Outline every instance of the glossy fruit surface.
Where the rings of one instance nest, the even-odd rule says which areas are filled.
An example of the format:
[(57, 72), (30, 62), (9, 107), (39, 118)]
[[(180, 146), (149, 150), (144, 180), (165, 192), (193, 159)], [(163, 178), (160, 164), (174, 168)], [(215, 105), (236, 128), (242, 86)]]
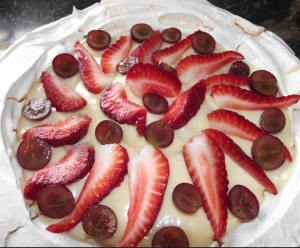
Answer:
[(199, 31), (194, 34), (192, 40), (192, 46), (197, 53), (202, 54), (208, 54), (213, 53), (214, 49), (215, 51), (216, 42), (213, 37), (209, 34), (208, 33)]
[(51, 111), (51, 102), (48, 100), (44, 98), (38, 97), (40, 98), (34, 98), (29, 101), (28, 105), (25, 105), (22, 110), (22, 115), (31, 120), (38, 120), (36, 121), (42, 120), (46, 118), (50, 115)]
[(274, 96), (276, 95), (278, 91), (277, 80), (275, 76), (269, 72), (264, 70), (260, 70), (251, 74), (249, 84), (251, 90), (256, 93), (260, 94), (264, 96)]
[(173, 28), (169, 28), (162, 31), (162, 37), (163, 41), (164, 41), (170, 44), (174, 44), (181, 40), (181, 37), (182, 35), (180, 30), (176, 28), (172, 27)]
[(142, 24), (137, 24), (132, 27), (130, 32), (132, 37), (135, 42), (141, 43), (145, 41), (149, 38), (154, 34), (154, 29), (153, 31), (152, 27), (147, 24), (141, 23)]
[(111, 41), (111, 37), (110, 34), (105, 31), (101, 30), (92, 30), (87, 34), (87, 38), (86, 39), (87, 43), (92, 49), (96, 51), (100, 51), (104, 50), (109, 47)]
[(263, 112), (260, 119), (260, 124), (261, 128), (267, 132), (272, 133), (278, 133), (284, 129), (286, 122), (286, 118), (284, 114), (280, 109), (274, 108), (270, 108)]
[(189, 247), (189, 241), (186, 234), (185, 233), (181, 228), (173, 226), (169, 226), (159, 230), (155, 235), (152, 241), (152, 247)]
[(75, 75), (79, 70), (79, 65), (77, 60), (74, 56), (70, 54), (65, 53), (63, 54), (57, 55), (54, 59), (52, 63), (53, 69), (57, 75), (63, 78), (69, 78)]
[(174, 139), (174, 132), (172, 128), (166, 123), (161, 121), (157, 121), (150, 124), (146, 127), (145, 134), (145, 138), (152, 146), (162, 148), (169, 147), (167, 146), (171, 145)]
[(250, 69), (248, 65), (245, 62), (241, 61), (238, 61), (234, 62), (231, 66), (230, 71), (229, 69), (229, 74), (235, 75), (238, 76), (243, 76), (248, 77), (250, 73)]
[(166, 63), (161, 61), (159, 61), (154, 65), (157, 67), (165, 70), (171, 73), (175, 76), (177, 77), (177, 73), (176, 69), (172, 67)]
[(121, 74), (122, 75), (127, 75), (128, 72), (130, 68), (134, 66), (134, 65), (139, 63), (139, 61), (137, 57), (133, 56), (129, 56), (127, 57), (118, 63), (116, 67), (117, 72)]
[(167, 99), (162, 96), (158, 94), (154, 93), (148, 93), (144, 95), (142, 99), (143, 100), (143, 104), (147, 110), (149, 112), (153, 114), (161, 114), (165, 113), (168, 109), (169, 105)]
[(97, 125), (95, 132), (96, 138), (102, 145), (118, 143), (122, 140), (123, 134), (122, 128), (116, 123), (108, 120), (104, 120)]

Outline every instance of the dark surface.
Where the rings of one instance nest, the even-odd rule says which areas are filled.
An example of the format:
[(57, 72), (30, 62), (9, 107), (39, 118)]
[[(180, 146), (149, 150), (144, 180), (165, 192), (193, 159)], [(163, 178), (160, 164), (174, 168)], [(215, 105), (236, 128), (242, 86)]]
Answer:
[[(57, 0), (0, 0), (0, 14), (1, 18), (0, 25), (0, 43), (11, 43), (31, 31), (38, 27), (52, 22), (68, 15), (72, 13), (73, 5), (78, 9), (83, 9), (97, 2), (97, 0), (67, 0), (65, 1)], [(298, 57), (300, 57), (300, 0), (209, 0), (213, 4), (227, 10), (269, 30), (275, 33), (288, 43), (288, 44), (295, 52)]]

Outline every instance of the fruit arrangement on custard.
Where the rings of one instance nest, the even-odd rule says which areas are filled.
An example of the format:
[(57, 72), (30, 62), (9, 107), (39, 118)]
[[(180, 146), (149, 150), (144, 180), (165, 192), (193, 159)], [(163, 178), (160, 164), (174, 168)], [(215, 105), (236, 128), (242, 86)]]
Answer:
[[(226, 155), (269, 192), (276, 195), (278, 190), (263, 170), (277, 170), (286, 160), (293, 161), (289, 150), (280, 139), (272, 135), (279, 132), (285, 127), (286, 118), (282, 110), (298, 102), (300, 95), (278, 96), (277, 80), (270, 72), (259, 70), (251, 74), (242, 54), (234, 51), (215, 53), (216, 42), (210, 34), (198, 31), (181, 40), (181, 32), (176, 28), (154, 31), (148, 24), (138, 24), (132, 27), (130, 36), (121, 36), (112, 46), (110, 34), (102, 30), (92, 30), (86, 35), (87, 46), (96, 51), (104, 51), (100, 66), (91, 53), (78, 41), (74, 45), (76, 58), (70, 54), (61, 54), (53, 59), (53, 69), (57, 77), (45, 71), (40, 75), (46, 98), (32, 98), (23, 109), (23, 116), (35, 122), (34, 126), (24, 132), (16, 155), (19, 163), (25, 170), (38, 170), (28, 180), (24, 188), (24, 198), (36, 202), (42, 215), (55, 219), (65, 218), (47, 227), (48, 232), (59, 233), (69, 231), (81, 222), (85, 233), (102, 241), (112, 238), (116, 232), (118, 220), (113, 210), (105, 205), (99, 205), (115, 188), (122, 184), (125, 176), (129, 175), (130, 202), (127, 227), (118, 246), (137, 246), (148, 233), (156, 220), (164, 201), (164, 197), (172, 167), (164, 150), (176, 142), (176, 132), (186, 126), (196, 116), (207, 97), (211, 97), (218, 109), (207, 114), (209, 128), (195, 134), (180, 149), (193, 184), (181, 183), (174, 188), (172, 199), (177, 209), (191, 215), (203, 207), (214, 233), (214, 239), (220, 240), (226, 232), (228, 211), (241, 220), (246, 222), (255, 219), (259, 213), (259, 203), (253, 192), (241, 185), (236, 185), (228, 192), (229, 181), (225, 163)], [(99, 103), (102, 113), (110, 120), (103, 120), (91, 131), (92, 116), (75, 112), (89, 104), (88, 100), (57, 78), (70, 78), (79, 73), (86, 89), (93, 95), (100, 95)], [(151, 242), (153, 247), (189, 246), (188, 236), (183, 229), (172, 225), (158, 230)], [(136, 132), (148, 142), (139, 154), (131, 158), (126, 148), (121, 145), (125, 125), (136, 126)], [(37, 125), (37, 121), (44, 120), (50, 116), (52, 107), (58, 112), (73, 114), (64, 120), (51, 124)], [(142, 105), (129, 100), (126, 89), (122, 83), (113, 82), (112, 73), (117, 73), (126, 77), (126, 84), (132, 93), (142, 101)], [(260, 118), (261, 129), (235, 110), (264, 111)], [(251, 159), (229, 136), (234, 136), (253, 142)], [(67, 186), (86, 177), (86, 181), (76, 202)], [(54, 164), (49, 165), (52, 147), (64, 147), (67, 154)], [(90, 132), (94, 132), (98, 143), (85, 142), (78, 144)], [(210, 75), (227, 64), (232, 64), (228, 74)], [(156, 116), (156, 120), (147, 125), (149, 114)], [(134, 42), (142, 44), (130, 53)], [(183, 56), (191, 48), (196, 54)], [(169, 43), (169, 47), (161, 49), (163, 43)], [(176, 69), (170, 66), (177, 63)]]

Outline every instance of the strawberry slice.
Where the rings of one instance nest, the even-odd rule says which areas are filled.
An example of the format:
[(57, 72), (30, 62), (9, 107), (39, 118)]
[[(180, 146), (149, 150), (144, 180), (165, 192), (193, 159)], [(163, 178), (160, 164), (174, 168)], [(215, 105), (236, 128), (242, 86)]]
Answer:
[(108, 86), (112, 83), (112, 78), (111, 78), (103, 72), (101, 68), (98, 64), (94, 57), (83, 47), (79, 41), (78, 40), (75, 44), (75, 52), (78, 58), (79, 64), (79, 71), (84, 84), (88, 91), (89, 91), (94, 94), (98, 94), (100, 93)]
[(228, 85), (245, 86), (249, 86), (249, 77), (232, 75), (233, 74), (223, 74), (219, 75), (215, 75), (208, 78), (207, 79), (207, 91), (209, 91), (214, 87), (212, 86), (224, 84)]
[(33, 201), (37, 200), (37, 195), (42, 189), (52, 185), (67, 185), (85, 177), (92, 167), (94, 163), (95, 159), (95, 153), (94, 146), (89, 142), (84, 143), (73, 146), (66, 146), (65, 149), (67, 154), (56, 163), (44, 168), (36, 173), (28, 180), (24, 189), (24, 197)]
[(180, 94), (182, 85), (179, 79), (173, 74), (163, 69), (157, 67), (153, 65), (149, 64), (138, 63), (129, 69), (126, 80), (127, 84), (136, 95), (141, 98), (147, 93), (156, 93), (161, 95), (165, 97), (170, 97), (170, 98), (178, 96)]
[(127, 227), (121, 241), (116, 247), (136, 247), (139, 243), (148, 233), (152, 227), (156, 219), (162, 205), (164, 196), (164, 193), (167, 186), (169, 174), (169, 164), (168, 160), (161, 151), (151, 146), (146, 146), (139, 155), (133, 158), (128, 164), (128, 171), (130, 182), (130, 204), (128, 212), (128, 222)]
[(177, 130), (181, 128), (187, 124), (197, 113), (205, 99), (206, 89), (206, 80), (202, 80), (196, 84), (192, 87), (183, 93), (174, 101), (172, 103), (162, 119), (160, 120), (170, 125), (173, 130)]
[(36, 136), (46, 141), (50, 145), (54, 147), (58, 147), (66, 145), (72, 145), (76, 143), (86, 136), (88, 131), (89, 123), (93, 120), (86, 115), (78, 114), (69, 117), (64, 121), (60, 121), (54, 124), (49, 124), (37, 126), (32, 128), (28, 130), (22, 135), (22, 139), (27, 139), (25, 138)]
[(217, 142), (208, 135), (204, 133), (196, 137), (192, 138), (190, 142), (183, 147), (183, 155), (191, 178), (195, 186), (201, 193), (204, 199), (203, 207), (214, 232), (214, 239), (220, 239), (225, 234), (228, 216), (227, 209), (227, 194), (229, 182), (227, 178), (227, 173), (225, 163), (225, 157), (222, 149), (218, 146)]
[[(210, 128), (215, 129), (228, 135), (233, 135), (250, 141), (254, 141), (261, 136), (266, 135), (270, 135), (258, 127), (253, 123), (248, 120), (243, 116), (229, 110), (221, 109), (208, 114), (208, 119)], [(288, 161), (292, 162), (292, 158), (289, 151), (285, 146), (285, 151)]]
[(214, 86), (212, 90), (211, 95), (216, 105), (222, 108), (228, 108), (236, 110), (265, 110), (269, 108), (276, 108), (281, 109), (286, 108), (298, 102), (300, 98), (300, 95), (292, 95), (285, 97), (286, 96), (280, 97), (266, 97), (248, 90), (243, 89), (237, 86), (229, 85), (220, 85), (218, 86)]
[(42, 72), (41, 81), (43, 85), (47, 99), (51, 101), (52, 106), (56, 108), (56, 111), (61, 112), (66, 112), (78, 110), (87, 104), (87, 101), (72, 89), (53, 76), (46, 72)]
[(226, 155), (239, 165), (243, 169), (259, 183), (263, 186), (273, 194), (276, 195), (277, 191), (275, 186), (267, 176), (263, 170), (248, 156), (245, 153), (233, 140), (223, 133), (213, 129), (209, 129), (202, 131), (214, 139), (218, 144)]
[(100, 106), (105, 115), (113, 119), (121, 124), (128, 124), (137, 125), (137, 132), (143, 137), (146, 126), (146, 121), (147, 111), (144, 107), (134, 103), (127, 99), (127, 96), (124, 88), (121, 83), (115, 83), (110, 86), (102, 95), (100, 101)]
[(103, 53), (101, 63), (103, 72), (105, 73), (109, 73), (116, 72), (116, 67), (119, 62), (125, 58), (126, 58), (129, 53), (132, 46), (132, 40), (131, 36), (121, 36), (119, 40), (111, 46)]
[(191, 42), (192, 40), (193, 34), (192, 34), (187, 37), (187, 38), (182, 40), (182, 41), (172, 46), (156, 52), (152, 55), (153, 64), (155, 64), (159, 61), (161, 61), (170, 65), (171, 65), (181, 58), (186, 51), (192, 46)]
[(240, 60), (244, 60), (244, 56), (237, 52), (233, 51), (228, 51), (216, 54), (192, 55), (185, 58), (179, 62), (176, 69), (178, 74), (178, 76), (182, 83), (194, 83), (206, 77), (210, 74), (214, 72), (224, 66), (234, 61)]
[(77, 201), (74, 209), (65, 219), (58, 223), (49, 226), (45, 229), (54, 233), (61, 233), (65, 231), (68, 231), (76, 226), (82, 219), (88, 207), (92, 205), (97, 204), (103, 200), (114, 188), (124, 180), (124, 177), (127, 173), (127, 164), (129, 160), (127, 152), (125, 148), (118, 144), (113, 144), (109, 145), (101, 146), (99, 152), (97, 156), (94, 164), (86, 181)]
[(154, 52), (158, 51), (161, 47), (163, 43), (163, 40), (161, 34), (159, 30), (158, 30), (154, 32), (154, 33), (151, 37), (144, 42), (132, 52), (131, 56), (135, 56), (138, 57), (139, 61), (143, 63), (152, 63), (152, 57)]

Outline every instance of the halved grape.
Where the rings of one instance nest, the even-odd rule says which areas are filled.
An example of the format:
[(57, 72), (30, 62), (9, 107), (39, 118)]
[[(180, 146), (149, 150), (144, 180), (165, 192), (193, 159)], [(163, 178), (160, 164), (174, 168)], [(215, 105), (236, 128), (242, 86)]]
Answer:
[(178, 77), (178, 75), (176, 69), (172, 67), (166, 63), (162, 62), (163, 61), (159, 61), (154, 65), (157, 67), (165, 70), (171, 73), (177, 77)]
[(138, 43), (141, 43), (145, 41), (149, 38), (154, 34), (154, 29), (153, 31), (152, 27), (147, 24), (141, 23), (142, 24), (137, 24), (132, 27), (130, 32), (133, 40)]
[(259, 203), (256, 196), (247, 188), (241, 185), (237, 185), (233, 187), (229, 193), (227, 200), (227, 204), (230, 211), (238, 218), (246, 222), (251, 221), (258, 217), (260, 208)]
[(43, 215), (47, 216), (47, 217), (55, 219), (59, 219), (64, 217), (71, 213), (75, 206), (75, 200), (72, 193), (69, 189), (64, 186), (54, 185), (43, 189), (38, 195), (37, 203), (39, 208)]
[(163, 228), (156, 233), (152, 241), (152, 247), (189, 247), (189, 241), (186, 234), (185, 233), (181, 228), (174, 226), (169, 226), (164, 228)]
[(96, 51), (100, 51), (104, 50), (109, 47), (109, 46), (111, 42), (111, 38), (110, 34), (105, 31), (101, 30), (91, 30), (87, 35), (87, 39), (86, 37), (87, 43), (92, 49)]
[(167, 100), (162, 96), (158, 94), (154, 93), (148, 93), (144, 95), (142, 99), (143, 103), (143, 104), (148, 111), (153, 114), (161, 114), (165, 113), (168, 109), (169, 105)]
[(269, 135), (264, 135), (255, 140), (252, 147), (252, 155), (253, 159), (262, 169), (267, 170), (273, 170), (278, 168), (285, 162), (286, 158), (286, 154), (284, 150), (285, 148), (283, 143), (276, 137)]
[(250, 74), (250, 69), (249, 67), (245, 62), (241, 61), (238, 61), (234, 62), (231, 66), (230, 71), (229, 69), (229, 74), (235, 75), (238, 76), (243, 76), (248, 77)]
[(127, 75), (128, 72), (130, 68), (134, 66), (134, 65), (139, 63), (139, 59), (137, 57), (133, 56), (128, 56), (117, 64), (116, 69), (121, 75)]
[(216, 42), (213, 37), (209, 34), (208, 33), (199, 31), (194, 34), (193, 33), (192, 42), (192, 46), (197, 53), (202, 54), (209, 54), (214, 52), (216, 46)]
[(31, 120), (35, 120), (40, 121), (48, 117), (51, 113), (51, 101), (48, 100), (44, 98), (38, 97), (40, 98), (34, 98), (30, 100), (28, 104), (23, 107), (22, 112), (23, 116)]
[(96, 139), (103, 145), (110, 144), (118, 143), (122, 140), (123, 134), (122, 128), (116, 123), (108, 120), (104, 120), (97, 125), (95, 132)]
[(64, 53), (65, 54), (61, 54), (55, 57), (52, 62), (53, 69), (57, 75), (63, 78), (69, 78), (75, 75), (79, 70), (79, 64), (77, 60), (74, 56), (70, 54)]
[(45, 141), (35, 136), (34, 137), (30, 137), (22, 141), (19, 146), (17, 151), (17, 155), (16, 155), (18, 163), (25, 169), (30, 170), (38, 170), (44, 168), (49, 162), (51, 158), (51, 149), (48, 143)]
[(173, 130), (168, 124), (161, 121), (157, 121), (152, 123), (147, 126), (144, 134), (145, 138), (152, 146), (162, 148), (168, 147), (173, 142), (174, 138), (174, 132)]
[(182, 183), (182, 184), (177, 185), (174, 190), (172, 196), (174, 204), (182, 211), (188, 213), (194, 213), (201, 207), (202, 207), (203, 202), (203, 198), (200, 192), (194, 185), (186, 183)]
[(256, 71), (250, 76), (249, 85), (251, 90), (256, 93), (266, 96), (272, 96), (276, 95), (278, 91), (277, 80), (275, 76), (269, 72), (264, 70), (258, 70), (260, 71)]
[(163, 41), (170, 44), (174, 44), (181, 40), (181, 38), (182, 34), (180, 30), (174, 27), (173, 27), (163, 30), (161, 34), (162, 36)]
[(82, 225), (85, 232), (89, 235), (95, 237), (100, 240), (105, 240), (110, 238), (115, 234), (117, 227), (117, 218), (115, 214), (109, 207), (102, 205), (91, 205), (87, 210), (83, 218)]
[(272, 108), (265, 110), (261, 116), (260, 121), (261, 128), (267, 132), (272, 133), (278, 133), (284, 129), (286, 122), (286, 118), (284, 114), (280, 109), (275, 108)]

